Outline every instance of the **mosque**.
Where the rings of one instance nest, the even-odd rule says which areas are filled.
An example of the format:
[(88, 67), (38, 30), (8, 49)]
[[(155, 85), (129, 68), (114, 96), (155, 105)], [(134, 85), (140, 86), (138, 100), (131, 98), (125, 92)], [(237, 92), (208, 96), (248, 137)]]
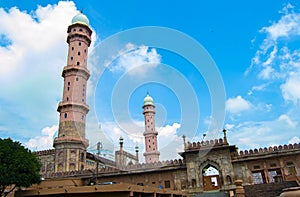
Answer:
[(54, 140), (53, 149), (34, 152), (40, 159), (42, 164), (41, 173), (44, 180), (41, 184), (28, 189), (17, 191), (15, 196), (158, 196), (265, 196), (279, 196), (283, 188), (300, 186), (300, 143), (263, 148), (259, 148), (252, 150), (238, 151), (238, 147), (229, 143), (227, 137), (226, 130), (223, 130), (223, 138), (207, 141), (187, 142), (183, 135), (184, 151), (178, 154), (183, 158), (163, 162), (159, 158), (160, 154), (157, 139), (159, 135), (155, 127), (155, 106), (152, 98), (149, 94), (144, 98), (143, 111), (145, 122), (145, 130), (143, 134), (145, 141), (144, 163), (139, 162), (138, 147), (134, 153), (127, 152), (123, 147), (124, 141), (121, 137), (119, 150), (115, 151), (115, 161), (111, 160), (92, 153), (88, 152), (89, 141), (86, 137), (86, 116), (90, 109), (86, 101), (86, 89), (90, 73), (87, 66), (88, 60), (88, 50), (91, 43), (92, 30), (89, 26), (89, 20), (84, 14), (80, 13), (73, 18), (67, 30), (67, 37), (68, 49), (67, 64), (62, 71), (62, 76), (64, 80), (62, 99), (58, 105), (59, 123), (58, 135)]

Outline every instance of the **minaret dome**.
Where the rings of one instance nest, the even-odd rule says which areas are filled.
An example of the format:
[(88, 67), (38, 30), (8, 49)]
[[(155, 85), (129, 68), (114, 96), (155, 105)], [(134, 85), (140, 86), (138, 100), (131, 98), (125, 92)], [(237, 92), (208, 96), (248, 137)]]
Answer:
[(155, 105), (153, 103), (153, 99), (149, 94), (148, 92), (146, 96), (144, 99), (144, 105)]
[(83, 24), (89, 26), (89, 21), (87, 17), (82, 13), (80, 13), (76, 15), (72, 18), (72, 24), (77, 24), (75, 23)]

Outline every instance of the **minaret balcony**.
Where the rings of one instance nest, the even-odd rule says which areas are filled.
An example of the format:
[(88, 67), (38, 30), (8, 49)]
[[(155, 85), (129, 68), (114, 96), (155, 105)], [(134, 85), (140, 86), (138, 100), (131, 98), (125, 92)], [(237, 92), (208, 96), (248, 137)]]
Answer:
[(146, 131), (142, 134), (146, 137), (149, 136), (150, 137), (154, 135), (158, 135), (158, 132), (156, 131)]
[(144, 152), (143, 155), (144, 156), (158, 155), (160, 155), (160, 152), (158, 151), (152, 151), (148, 152)]
[(81, 109), (82, 110), (87, 114), (89, 110), (89, 106), (85, 103), (80, 103), (68, 101), (62, 101), (64, 102), (60, 102), (58, 106), (57, 111), (59, 112), (62, 110), (60, 109), (67, 108), (71, 108), (75, 110), (77, 109)]
[(54, 143), (57, 147), (58, 144), (63, 144), (65, 145), (66, 143), (79, 144), (83, 144), (85, 148), (88, 147), (89, 143), (89, 140), (88, 139), (76, 136), (59, 136), (61, 137), (57, 137), (54, 139)]
[(62, 73), (62, 77), (65, 77), (71, 75), (82, 75), (87, 81), (90, 76), (90, 73), (88, 69), (85, 67), (83, 67), (75, 65), (68, 65), (66, 66), (65, 66)]

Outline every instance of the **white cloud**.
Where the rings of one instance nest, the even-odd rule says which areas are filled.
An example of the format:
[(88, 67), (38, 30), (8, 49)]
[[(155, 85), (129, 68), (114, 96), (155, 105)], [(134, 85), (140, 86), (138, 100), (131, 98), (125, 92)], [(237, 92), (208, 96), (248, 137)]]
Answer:
[(300, 138), (296, 136), (292, 138), (287, 142), (290, 144), (300, 143)]
[(286, 79), (285, 83), (280, 86), (282, 93), (283, 97), (286, 101), (290, 101), (296, 104), (296, 103), (300, 103), (300, 93), (299, 89), (300, 85), (300, 71), (297, 73), (292, 73), (289, 78)]
[(281, 17), (281, 19), (277, 22), (272, 24), (271, 26), (262, 28), (262, 30), (260, 31), (267, 33), (270, 38), (271, 39), (275, 41), (280, 38), (283, 37), (289, 37), (296, 34), (297, 35), (299, 35), (300, 33), (300, 25), (299, 27), (300, 21), (300, 14), (292, 12), (290, 12), (288, 8), (292, 8), (291, 9), (294, 7), (290, 7), (288, 6), (284, 8), (284, 13), (285, 15)]
[[(282, 76), (282, 72), (279, 71), (277, 67), (278, 67), (281, 61), (278, 62), (278, 60), (283, 60), (289, 57), (284, 49), (286, 49), (286, 45), (281, 46), (282, 39), (284, 39), (284, 42), (287, 43), (293, 40), (294, 37), (300, 35), (300, 13), (295, 12), (292, 6), (287, 5), (287, 6), (283, 8), (283, 14), (281, 18), (277, 21), (272, 23), (270, 26), (264, 27), (259, 31), (266, 36), (259, 47), (259, 49), (255, 55), (252, 59), (252, 63), (250, 68), (253, 68), (253, 66), (258, 66), (263, 70), (259, 73), (258, 77), (264, 79), (272, 79), (277, 78)], [(284, 53), (286, 55), (280, 55)]]
[(160, 136), (163, 137), (168, 137), (176, 135), (177, 128), (178, 129), (180, 128), (180, 124), (176, 123), (173, 123), (173, 125), (166, 125), (165, 127), (161, 127), (158, 131)]
[(275, 71), (271, 66), (265, 66), (263, 70), (259, 73), (258, 77), (262, 79), (269, 79), (276, 75), (275, 73), (274, 75)]
[(234, 98), (229, 98), (226, 102), (226, 110), (232, 113), (238, 113), (243, 111), (248, 110), (250, 109), (251, 103), (240, 96), (238, 96)]
[(297, 123), (292, 121), (288, 115), (284, 114), (283, 115), (279, 115), (281, 116), (277, 119), (280, 121), (285, 121), (283, 122), (287, 123), (288, 126), (292, 128), (296, 128), (297, 124)]
[(56, 125), (51, 126), (53, 127), (46, 127), (42, 129), (41, 134), (40, 136), (35, 136), (37, 137), (32, 138), (27, 142), (24, 144), (29, 148), (35, 150), (52, 149), (53, 147), (53, 139), (54, 135), (57, 131), (58, 130), (58, 126)]
[(293, 116), (294, 117), (293, 121), (290, 117), (295, 113), (290, 111), (290, 114), (282, 114), (276, 118), (270, 120), (260, 121), (252, 121), (240, 123), (229, 130), (228, 135), (229, 142), (234, 144), (241, 149), (249, 149), (272, 146), (275, 145), (281, 145), (286, 144), (290, 141), (293, 136), (298, 136), (299, 131), (297, 127), (298, 123), (299, 117)]
[[(260, 44), (259, 48), (254, 55), (250, 68), (245, 72), (249, 74), (249, 70), (256, 70), (258, 79), (268, 80), (268, 88), (273, 88), (275, 92), (279, 86), (280, 86), (283, 99), (294, 104), (298, 104), (300, 100), (300, 94), (298, 90), (300, 83), (300, 51), (298, 47), (294, 47), (295, 37), (296, 41), (300, 36), (300, 12), (294, 8), (291, 4), (287, 4), (281, 11), (281, 17), (278, 21), (274, 21), (271, 25), (262, 28), (260, 31), (265, 37)], [(252, 95), (253, 91), (251, 90), (247, 95)]]
[(155, 48), (150, 48), (147, 46), (136, 46), (132, 43), (128, 43), (125, 49), (119, 52), (118, 56), (114, 63), (110, 66), (110, 70), (113, 72), (123, 71), (125, 72), (132, 71), (129, 74), (137, 76), (143, 75), (147, 73), (147, 69), (155, 67), (161, 62), (161, 57), (157, 52)]
[[(42, 59), (47, 52), (48, 59), (51, 63), (51, 58), (57, 59), (62, 56), (57, 55), (61, 52), (63, 52), (65, 60), (67, 50), (65, 42), (66, 34), (66, 27), (70, 24), (71, 18), (77, 13), (74, 2), (60, 2), (56, 5), (49, 5), (45, 7), (38, 6), (37, 10), (32, 12), (31, 14), (21, 11), (15, 7), (11, 8), (7, 13), (4, 9), (0, 8), (0, 23), (1, 21), (0, 33), (6, 36), (12, 44), (6, 47), (1, 47), (1, 57), (3, 65), (6, 65), (0, 71), (0, 75), (3, 76), (10, 74), (18, 68), (18, 72), (26, 67), (29, 68), (45, 67), (45, 65), (38, 65), (39, 62), (33, 64), (29, 59), (33, 59), (34, 55), (43, 55)], [(41, 58), (36, 57), (36, 60), (41, 60)], [(56, 65), (52, 65), (54, 68)]]

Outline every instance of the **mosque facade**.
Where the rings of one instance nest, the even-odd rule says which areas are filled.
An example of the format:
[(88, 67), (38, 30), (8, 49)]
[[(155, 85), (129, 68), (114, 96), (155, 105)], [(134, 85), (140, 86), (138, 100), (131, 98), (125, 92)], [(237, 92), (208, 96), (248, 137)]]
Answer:
[[(62, 100), (58, 105), (59, 119), (58, 135), (54, 140), (53, 149), (34, 152), (40, 159), (42, 164), (41, 173), (45, 180), (69, 179), (80, 180), (81, 185), (97, 185), (103, 183), (123, 183), (182, 192), (187, 196), (200, 195), (206, 192), (214, 192), (230, 196), (256, 196), (257, 188), (269, 188), (269, 192), (260, 196), (275, 196), (271, 191), (277, 192), (276, 195), (284, 188), (292, 186), (300, 186), (300, 143), (241, 151), (235, 145), (229, 144), (225, 130), (222, 138), (207, 141), (193, 142), (187, 142), (183, 135), (184, 151), (178, 154), (183, 158), (163, 162), (159, 158), (160, 154), (157, 139), (159, 135), (155, 127), (155, 106), (152, 98), (149, 94), (144, 98), (143, 111), (145, 123), (145, 130), (143, 134), (145, 139), (145, 150), (143, 154), (146, 163), (139, 163), (139, 151), (137, 147), (135, 153), (129, 153), (123, 148), (124, 139), (120, 137), (120, 148), (115, 153), (115, 160), (113, 161), (87, 151), (89, 142), (85, 135), (86, 121), (86, 116), (90, 109), (86, 101), (86, 88), (90, 73), (87, 66), (88, 50), (91, 43), (92, 30), (89, 26), (89, 19), (81, 13), (72, 18), (72, 24), (68, 27), (67, 34), (68, 51), (67, 64), (63, 69), (62, 74), (64, 81)], [(133, 191), (132, 196), (135, 196)]]

